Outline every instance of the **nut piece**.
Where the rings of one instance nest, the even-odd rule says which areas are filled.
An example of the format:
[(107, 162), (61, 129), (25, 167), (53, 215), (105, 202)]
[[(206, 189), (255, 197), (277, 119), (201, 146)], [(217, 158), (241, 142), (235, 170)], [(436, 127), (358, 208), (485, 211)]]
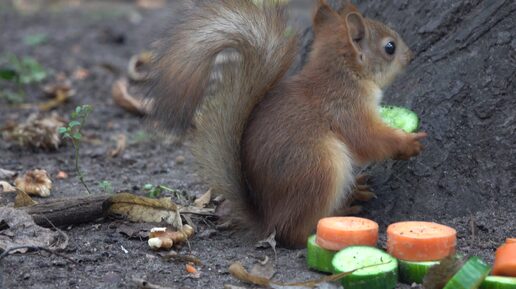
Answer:
[(192, 227), (188, 225), (184, 225), (182, 231), (167, 231), (167, 228), (152, 228), (149, 234), (149, 238), (148, 243), (149, 247), (155, 250), (164, 249), (166, 250), (171, 249), (174, 244), (179, 244), (184, 242), (193, 235), (194, 231)]
[(52, 187), (52, 182), (49, 177), (47, 171), (43, 170), (36, 169), (26, 173), (26, 174), (20, 177), (16, 178), (15, 183), (16, 188), (30, 195), (36, 195), (42, 197), (46, 197), (50, 196), (50, 191)]

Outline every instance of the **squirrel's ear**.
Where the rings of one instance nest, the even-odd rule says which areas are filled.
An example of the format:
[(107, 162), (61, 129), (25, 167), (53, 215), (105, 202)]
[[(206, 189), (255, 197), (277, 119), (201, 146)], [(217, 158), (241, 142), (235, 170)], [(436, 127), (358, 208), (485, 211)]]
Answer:
[(353, 46), (357, 53), (361, 54), (361, 48), (360, 44), (365, 37), (367, 32), (364, 20), (360, 14), (356, 12), (351, 12), (346, 15), (346, 24), (348, 32), (349, 41)]
[(318, 6), (318, 7), (313, 19), (313, 25), (316, 30), (324, 24), (335, 17), (336, 15), (335, 11), (323, 0), (320, 0)]

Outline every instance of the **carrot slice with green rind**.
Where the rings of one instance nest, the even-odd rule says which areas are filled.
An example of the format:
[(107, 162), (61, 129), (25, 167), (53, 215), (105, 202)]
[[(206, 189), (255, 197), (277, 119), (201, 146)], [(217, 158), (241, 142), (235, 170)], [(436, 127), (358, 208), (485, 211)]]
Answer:
[(370, 246), (376, 246), (378, 239), (378, 224), (374, 221), (363, 218), (353, 217), (331, 217), (327, 218), (324, 218), (319, 221), (317, 226), (316, 241), (319, 246), (326, 249), (336, 251), (343, 249), (349, 246), (361, 245)]
[(391, 224), (387, 229), (387, 252), (400, 260), (420, 262), (429, 261), (439, 261), (455, 253), (456, 241), (456, 231), (452, 228), (440, 224), (429, 222), (422, 222), (410, 221)]
[(315, 240), (317, 236), (313, 235), (308, 238), (307, 245), (307, 251), (306, 260), (309, 268), (314, 269), (318, 271), (329, 273), (333, 273), (332, 260), (337, 252), (325, 249), (319, 246)]
[(462, 267), (448, 282), (443, 289), (477, 289), (490, 272), (490, 267), (484, 261), (477, 257), (471, 257)]

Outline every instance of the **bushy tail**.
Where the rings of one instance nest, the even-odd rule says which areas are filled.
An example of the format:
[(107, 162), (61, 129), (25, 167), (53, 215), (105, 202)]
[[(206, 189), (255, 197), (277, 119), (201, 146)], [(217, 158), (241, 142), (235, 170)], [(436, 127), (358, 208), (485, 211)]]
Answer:
[[(201, 174), (215, 191), (223, 194), (235, 206), (243, 212), (252, 212), (252, 208), (248, 207), (246, 187), (242, 174), (240, 158), (242, 137), (244, 129), (253, 109), (265, 95), (285, 74), (293, 61), (297, 51), (297, 38), (289, 35), (283, 8), (272, 5), (257, 6), (250, 0), (202, 0), (190, 2), (185, 11), (181, 11), (169, 38), (169, 42), (157, 63), (158, 80), (154, 88), (156, 99), (154, 109), (155, 115), (176, 133), (183, 133), (190, 128), (193, 120), (196, 126), (192, 150), (198, 162)], [(227, 48), (239, 54), (235, 62), (221, 64), (221, 84), (206, 98), (206, 91), (216, 56)]]

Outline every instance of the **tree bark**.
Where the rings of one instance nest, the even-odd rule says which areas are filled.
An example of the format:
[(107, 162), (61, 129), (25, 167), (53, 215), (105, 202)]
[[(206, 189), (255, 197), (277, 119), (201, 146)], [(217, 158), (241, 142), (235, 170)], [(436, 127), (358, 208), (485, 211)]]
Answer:
[[(516, 97), (514, 93), (516, 78), (516, 29), (515, 24), (516, 2), (509, 0), (473, 0), (451, 1), (400, 0), (396, 1), (359, 1), (359, 8), (365, 16), (385, 23), (397, 31), (416, 54), (416, 58), (406, 71), (385, 93), (384, 103), (405, 106), (417, 112), (421, 120), (421, 130), (428, 132), (429, 136), (424, 142), (425, 150), (421, 155), (410, 161), (400, 162), (389, 161), (371, 166), (370, 171), (378, 198), (366, 207), (370, 216), (383, 216), (382, 223), (405, 219), (444, 219), (471, 215), (479, 211), (513, 216), (512, 223), (516, 217), (516, 134)], [(312, 33), (309, 29), (304, 32), (302, 55), (305, 60), (311, 44)]]

